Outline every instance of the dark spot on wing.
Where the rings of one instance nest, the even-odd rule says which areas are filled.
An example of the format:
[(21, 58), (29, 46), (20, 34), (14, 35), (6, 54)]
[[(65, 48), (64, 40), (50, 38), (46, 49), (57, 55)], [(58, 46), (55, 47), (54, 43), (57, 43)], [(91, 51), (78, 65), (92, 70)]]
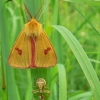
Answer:
[(46, 56), (51, 49), (49, 46), (48, 48), (44, 50), (44, 53)]
[(18, 48), (15, 48), (16, 51), (17, 49), (18, 54), (21, 55), (22, 55), (22, 50)]

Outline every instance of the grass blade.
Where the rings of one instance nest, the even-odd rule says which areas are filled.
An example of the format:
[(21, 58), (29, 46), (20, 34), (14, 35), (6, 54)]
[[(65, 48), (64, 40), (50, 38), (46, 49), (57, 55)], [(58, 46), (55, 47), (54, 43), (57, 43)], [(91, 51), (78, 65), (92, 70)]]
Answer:
[(63, 36), (65, 40), (68, 44), (72, 50), (76, 58), (80, 65), (80, 66), (82, 69), (87, 79), (92, 90), (94, 96), (96, 100), (99, 100), (100, 98), (100, 83), (96, 74), (90, 61), (85, 52), (77, 40), (72, 34), (69, 30), (62, 26), (56, 25), (52, 26), (59, 31), (62, 36)]
[(59, 82), (59, 100), (66, 100), (67, 96), (67, 87), (66, 78), (66, 74), (64, 66), (62, 64), (58, 64), (58, 68)]

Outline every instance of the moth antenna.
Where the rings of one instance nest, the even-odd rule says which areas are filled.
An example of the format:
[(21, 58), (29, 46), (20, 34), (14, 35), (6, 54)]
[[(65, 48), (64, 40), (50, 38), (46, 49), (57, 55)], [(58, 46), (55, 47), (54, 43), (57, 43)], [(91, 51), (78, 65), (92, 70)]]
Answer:
[(39, 9), (36, 13), (34, 17), (35, 19), (37, 15), (40, 11), (44, 2), (43, 1)]
[(25, 4), (24, 5), (25, 9), (29, 15), (32, 20), (32, 15), (31, 14), (28, 10)]
[(44, 22), (41, 24), (44, 25), (46, 23)]
[(38, 20), (39, 21), (44, 12), (44, 10), (39, 17)]
[(24, 7), (26, 17), (29, 22), (28, 15), (25, 8)]

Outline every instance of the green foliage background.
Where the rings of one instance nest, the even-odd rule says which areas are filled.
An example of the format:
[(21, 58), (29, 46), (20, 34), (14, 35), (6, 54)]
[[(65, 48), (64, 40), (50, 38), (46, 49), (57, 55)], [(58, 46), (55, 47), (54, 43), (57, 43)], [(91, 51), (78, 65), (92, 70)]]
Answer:
[(9, 66), (7, 61), (12, 47), (17, 37), (23, 28), (25, 23), (27, 23), (27, 20), (24, 9), (24, 2), (33, 16), (35, 15), (35, 14), (38, 10), (43, 1), (43, 0), (16, 0), (10, 1), (5, 3), (5, 0), (1, 0), (0, 5), (0, 61), (0, 87), (1, 85), (0, 94), (0, 100), (33, 100), (39, 100), (38, 95), (37, 96), (33, 96), (32, 91), (36, 89), (36, 79), (41, 78), (41, 77), (45, 79), (47, 83), (48, 88), (51, 92), (49, 97), (48, 100), (99, 100), (100, 94), (100, 85), (99, 81), (100, 75), (100, 24), (99, 20), (100, 18), (100, 1), (94, 0), (64, 0), (66, 1), (60, 0), (44, 0), (44, 1), (43, 6), (41, 12), (38, 14), (37, 19), (43, 10), (44, 11), (43, 15), (41, 18), (40, 23), (43, 24), (43, 27), (50, 39), (56, 51), (58, 60), (58, 64), (55, 66), (50, 68), (44, 69), (45, 68), (37, 69), (15, 69)]

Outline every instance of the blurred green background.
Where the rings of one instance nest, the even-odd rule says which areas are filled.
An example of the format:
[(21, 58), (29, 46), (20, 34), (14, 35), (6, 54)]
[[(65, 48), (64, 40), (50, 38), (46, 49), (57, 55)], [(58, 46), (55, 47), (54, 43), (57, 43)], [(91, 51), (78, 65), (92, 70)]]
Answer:
[[(39, 99), (38, 95), (34, 96), (32, 93), (32, 90), (36, 90), (36, 83), (35, 83), (38, 78), (43, 78), (46, 80), (48, 89), (50, 90), (50, 95), (48, 99), (49, 100), (99, 100), (100, 94), (100, 82), (99, 84), (100, 73), (100, 21), (99, 23), (100, 17), (100, 1), (94, 0), (43, 0), (29, 0), (15, 0), (9, 1), (5, 3), (5, 0), (1, 0), (0, 5), (0, 49), (0, 75), (0, 87), (1, 85), (0, 94), (0, 100), (39, 100)], [(55, 49), (57, 54), (58, 64), (55, 66), (50, 68), (44, 69), (45, 68), (35, 69), (15, 69), (9, 66), (7, 61), (11, 50), (17, 37), (23, 28), (25, 23), (27, 23), (27, 20), (24, 8), (24, 2), (33, 16), (33, 18), (35, 14), (38, 10), (42, 3), (43, 1), (43, 6), (40, 12), (37, 17), (38, 18), (43, 11), (44, 11), (43, 15), (42, 15), (40, 23), (43, 24), (43, 27), (50, 39)], [(70, 35), (69, 37), (67, 36)], [(71, 40), (72, 42), (69, 41)], [(78, 56), (81, 55), (80, 57)]]

